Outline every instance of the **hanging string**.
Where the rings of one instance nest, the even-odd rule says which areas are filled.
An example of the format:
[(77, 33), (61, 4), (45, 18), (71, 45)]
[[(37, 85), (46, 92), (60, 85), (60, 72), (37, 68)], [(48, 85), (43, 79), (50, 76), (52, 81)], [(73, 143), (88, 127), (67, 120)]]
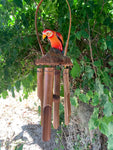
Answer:
[(68, 36), (66, 44), (64, 51), (64, 56), (66, 56), (68, 48), (70, 35), (71, 29), (71, 10), (68, 0), (66, 0), (69, 10), (70, 17), (69, 26)]
[[(41, 0), (38, 5), (36, 10), (35, 17), (35, 27), (37, 38), (41, 51), (42, 55), (45, 55), (45, 52), (43, 46), (41, 44), (40, 38), (39, 38), (37, 24), (37, 14), (40, 6), (43, 1), (44, 0)], [(68, 0), (66, 0), (67, 5), (68, 5), (70, 17), (69, 26), (68, 37), (66, 43), (66, 45), (64, 51), (64, 56), (66, 56), (68, 48), (70, 35), (71, 29), (71, 10)]]
[(38, 42), (41, 50), (42, 56), (46, 54), (45, 53), (43, 46), (42, 47), (41, 42), (38, 34), (37, 21), (37, 14), (40, 6), (43, 0), (41, 0), (37, 7), (35, 15), (35, 28)]

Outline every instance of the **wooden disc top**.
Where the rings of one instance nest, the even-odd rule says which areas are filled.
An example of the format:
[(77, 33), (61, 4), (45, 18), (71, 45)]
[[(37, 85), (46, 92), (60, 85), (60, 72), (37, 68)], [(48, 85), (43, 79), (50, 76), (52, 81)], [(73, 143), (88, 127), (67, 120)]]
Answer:
[(59, 50), (52, 48), (51, 48), (49, 52), (45, 55), (41, 57), (41, 58), (36, 60), (35, 63), (37, 65), (42, 65), (57, 66), (61, 65), (64, 66), (73, 66), (73, 65), (69, 57), (65, 56), (63, 56), (61, 52)]

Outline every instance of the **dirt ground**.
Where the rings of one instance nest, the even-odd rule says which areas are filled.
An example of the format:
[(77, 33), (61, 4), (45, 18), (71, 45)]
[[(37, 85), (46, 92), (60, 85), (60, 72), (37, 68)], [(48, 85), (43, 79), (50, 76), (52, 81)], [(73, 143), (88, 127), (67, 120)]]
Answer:
[(50, 150), (49, 146), (52, 142), (52, 147), (53, 149), (57, 147), (56, 145), (57, 145), (54, 140), (56, 135), (54, 129), (52, 132), (51, 138), (52, 140), (48, 142), (43, 142), (41, 137), (42, 135), (42, 130), (40, 124), (40, 117), (38, 114), (37, 110), (40, 103), (37, 99), (36, 91), (32, 93), (27, 100), (23, 100), (21, 103), (19, 100), (19, 98), (22, 94), (22, 92), (18, 93), (16, 93), (16, 97), (14, 98), (12, 98), (11, 94), (6, 98), (8, 99), (0, 99), (0, 142), (1, 150), (15, 150), (16, 146), (20, 147), (23, 143), (23, 150), (40, 150), (45, 149)]
[(81, 104), (79, 108), (75, 109), (76, 108), (72, 107), (72, 115), (71, 120), (69, 126), (65, 127), (61, 125), (58, 130), (56, 130), (52, 129), (51, 136), (51, 140), (48, 142), (43, 142), (42, 139), (42, 129), (40, 125), (40, 115), (39, 115), (37, 110), (40, 103), (37, 99), (37, 93), (36, 91), (31, 94), (27, 100), (22, 100), (20, 103), (19, 98), (22, 94), (22, 90), (20, 93), (16, 93), (15, 99), (14, 97), (13, 99), (10, 93), (6, 100), (1, 98), (0, 99), (0, 146), (1, 150), (17, 150), (16, 147), (20, 147), (23, 146), (23, 150), (99, 150), (101, 146), (100, 139), (100, 134), (98, 130), (90, 132), (89, 133), (88, 126), (88, 120), (90, 117), (92, 110), (88, 109), (85, 105)]

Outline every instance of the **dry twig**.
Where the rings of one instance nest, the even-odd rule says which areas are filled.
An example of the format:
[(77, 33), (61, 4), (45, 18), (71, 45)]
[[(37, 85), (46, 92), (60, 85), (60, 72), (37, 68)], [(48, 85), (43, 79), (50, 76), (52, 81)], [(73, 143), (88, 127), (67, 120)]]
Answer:
[(96, 69), (94, 65), (94, 61), (92, 51), (91, 39), (90, 32), (90, 26), (88, 21), (88, 26), (89, 36), (88, 41), (89, 43), (90, 53), (92, 64), (95, 74), (96, 78), (97, 76), (97, 74)]

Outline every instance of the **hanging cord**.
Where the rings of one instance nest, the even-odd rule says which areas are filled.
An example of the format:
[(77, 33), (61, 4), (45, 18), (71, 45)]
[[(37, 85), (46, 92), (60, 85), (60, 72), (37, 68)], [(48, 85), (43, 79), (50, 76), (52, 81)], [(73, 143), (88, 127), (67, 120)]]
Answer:
[[(42, 45), (41, 44), (40, 39), (38, 34), (37, 21), (37, 14), (40, 6), (43, 1), (44, 0), (41, 0), (38, 5), (36, 10), (35, 17), (35, 28), (38, 42), (43, 56), (44, 54), (45, 56), (45, 52)], [(68, 0), (66, 0), (67, 5), (68, 5), (70, 17), (69, 27), (68, 36), (66, 43), (66, 45), (64, 51), (64, 56), (66, 56), (69, 42), (70, 35), (71, 29), (71, 10)]]
[(45, 55), (45, 52), (42, 45), (41, 44), (40, 39), (38, 34), (37, 21), (37, 14), (40, 6), (43, 0), (41, 0), (37, 7), (35, 15), (35, 28), (38, 42), (42, 53), (42, 56)]
[(70, 35), (71, 29), (71, 10), (68, 0), (66, 0), (69, 10), (70, 18), (69, 27), (68, 36), (66, 44), (64, 51), (64, 56), (66, 56), (69, 42)]

